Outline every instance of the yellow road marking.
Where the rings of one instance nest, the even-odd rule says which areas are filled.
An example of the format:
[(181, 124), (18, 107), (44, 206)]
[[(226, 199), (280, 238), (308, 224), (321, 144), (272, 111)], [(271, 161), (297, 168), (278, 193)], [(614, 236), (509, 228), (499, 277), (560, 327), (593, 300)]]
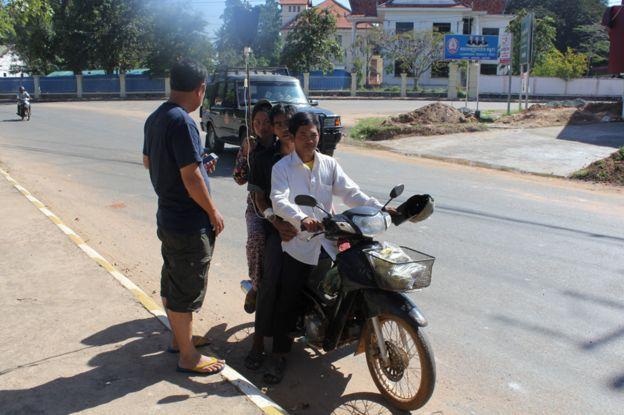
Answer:
[[(20, 185), (4, 170), (0, 168), (0, 174), (46, 216), (88, 256), (111, 274), (122, 286), (130, 291), (134, 297), (146, 310), (157, 318), (167, 329), (171, 329), (166, 313), (156, 302), (101, 255), (87, 244), (83, 239), (64, 223), (40, 201), (33, 196), (30, 192)], [(281, 415), (288, 414), (285, 410), (267, 397), (254, 385), (238, 372), (227, 365), (221, 375), (241, 391), (247, 398), (267, 415)]]

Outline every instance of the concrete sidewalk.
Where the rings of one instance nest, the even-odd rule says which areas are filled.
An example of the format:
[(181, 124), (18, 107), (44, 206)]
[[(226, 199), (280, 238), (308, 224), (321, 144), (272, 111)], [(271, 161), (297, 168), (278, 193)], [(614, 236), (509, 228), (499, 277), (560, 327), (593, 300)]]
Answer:
[(164, 352), (170, 336), (159, 321), (151, 315), (107, 272), (88, 257), (0, 174), (0, 299), (0, 312), (2, 316), (2, 341), (0, 345), (0, 414), (66, 414), (80, 412), (95, 414), (139, 414), (158, 413), (193, 414), (204, 413), (259, 414), (264, 413), (220, 375), (205, 377), (189, 377), (175, 372), (176, 356)]
[(524, 129), (496, 129), (485, 132), (463, 133), (438, 136), (412, 137), (376, 142), (375, 145), (398, 153), (498, 169), (566, 177), (594, 162), (608, 156), (624, 145), (624, 122), (579, 125)]

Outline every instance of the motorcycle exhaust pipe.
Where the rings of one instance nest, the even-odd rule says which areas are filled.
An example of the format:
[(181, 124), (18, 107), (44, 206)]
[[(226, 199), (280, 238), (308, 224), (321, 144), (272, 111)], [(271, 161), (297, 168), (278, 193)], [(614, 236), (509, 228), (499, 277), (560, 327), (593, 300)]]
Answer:
[(245, 295), (250, 291), (252, 290), (253, 286), (252, 287), (252, 282), (249, 280), (243, 280), (240, 282), (240, 286), (242, 291)]

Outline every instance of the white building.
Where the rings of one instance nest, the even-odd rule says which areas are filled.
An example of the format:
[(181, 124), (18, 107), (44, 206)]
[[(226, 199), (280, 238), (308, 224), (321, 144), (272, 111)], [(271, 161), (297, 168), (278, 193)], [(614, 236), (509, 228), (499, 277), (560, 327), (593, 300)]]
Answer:
[(0, 77), (14, 77), (27, 76), (29, 75), (20, 71), (14, 72), (16, 68), (20, 68), (24, 66), (24, 62), (9, 48), (5, 46), (0, 46)]
[[(363, 25), (375, 22), (382, 24), (385, 31), (394, 33), (412, 31), (436, 31), (441, 33), (462, 34), (497, 35), (505, 30), (514, 16), (505, 14), (506, 0), (350, 0), (351, 10), (349, 20), (352, 24), (352, 38), (355, 38), (355, 32)], [(433, 86), (446, 86), (448, 81), (448, 69), (444, 66), (440, 66), (427, 72), (420, 80), (420, 85)], [(495, 61), (482, 61), (481, 68), (481, 74), (501, 74), (502, 70)], [(396, 84), (400, 83), (400, 76), (395, 64), (395, 71), (385, 72), (383, 83)]]

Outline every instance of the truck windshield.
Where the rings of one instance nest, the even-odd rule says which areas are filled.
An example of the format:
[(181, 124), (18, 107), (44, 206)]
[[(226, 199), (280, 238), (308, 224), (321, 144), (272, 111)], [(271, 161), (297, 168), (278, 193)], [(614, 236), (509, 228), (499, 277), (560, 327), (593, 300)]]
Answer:
[[(305, 95), (298, 82), (251, 82), (251, 103), (252, 105), (256, 103), (260, 100), (265, 99), (273, 103), (278, 102), (296, 104), (306, 104), (308, 103)], [(245, 102), (243, 85), (238, 85), (238, 102), (241, 104)]]

